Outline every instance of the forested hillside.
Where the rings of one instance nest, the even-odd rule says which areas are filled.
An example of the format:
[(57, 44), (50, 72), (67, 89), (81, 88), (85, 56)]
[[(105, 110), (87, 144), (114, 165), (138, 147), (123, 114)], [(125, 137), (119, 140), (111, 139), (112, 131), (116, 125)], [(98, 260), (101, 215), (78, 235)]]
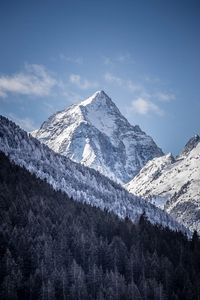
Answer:
[(190, 242), (181, 232), (173, 232), (168, 229), (153, 225), (147, 221), (144, 214), (136, 225), (127, 219), (122, 220), (113, 214), (85, 204), (73, 201), (66, 194), (54, 190), (50, 185), (31, 174), (26, 170), (10, 162), (4, 154), (0, 152), (0, 277), (0, 299), (45, 299), (110, 300), (141, 300), (146, 299), (151, 300), (195, 300), (200, 299), (200, 242), (195, 232)]
[(56, 153), (33, 137), (7, 118), (0, 116), (0, 150), (7, 155), (18, 165), (24, 167), (33, 174), (42, 179), (47, 181), (56, 190), (61, 190), (74, 200), (85, 203), (113, 212), (122, 218), (128, 217), (134, 222), (138, 220), (144, 210), (149, 220), (153, 224), (157, 223), (175, 230), (180, 230), (189, 235), (192, 233), (186, 227), (179, 223), (167, 213), (141, 198), (128, 193), (123, 187), (104, 176), (97, 171), (74, 162), (68, 158)]

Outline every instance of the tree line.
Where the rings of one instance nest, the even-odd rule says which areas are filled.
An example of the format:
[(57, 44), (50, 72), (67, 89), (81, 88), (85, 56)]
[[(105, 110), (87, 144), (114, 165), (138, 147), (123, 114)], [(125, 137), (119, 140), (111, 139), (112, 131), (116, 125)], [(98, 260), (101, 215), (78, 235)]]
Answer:
[(53, 299), (80, 300), (152, 300), (200, 300), (200, 241), (196, 231), (190, 241), (181, 232), (175, 232), (157, 225), (152, 225), (147, 219), (144, 213), (135, 225), (127, 217), (124, 221), (113, 214), (85, 204), (76, 202), (60, 191), (54, 191), (50, 185), (11, 162), (4, 154), (0, 152), (0, 299), (36, 299), (49, 300)]

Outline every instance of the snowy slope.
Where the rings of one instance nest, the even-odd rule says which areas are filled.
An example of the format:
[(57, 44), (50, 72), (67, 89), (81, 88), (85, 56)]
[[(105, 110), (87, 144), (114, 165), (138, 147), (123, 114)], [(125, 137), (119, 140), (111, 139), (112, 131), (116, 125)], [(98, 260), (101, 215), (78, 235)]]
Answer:
[(116, 106), (108, 96), (102, 91), (98, 91), (92, 96), (78, 104), (73, 105), (60, 112), (54, 114), (44, 123), (38, 131), (32, 135), (47, 145), (56, 152), (68, 157), (73, 160), (95, 169), (119, 183), (125, 183), (132, 179), (146, 163), (150, 159), (163, 155), (161, 149), (157, 147), (152, 138), (148, 136), (137, 126), (132, 126), (120, 112)]
[(134, 179), (127, 184), (125, 186), (129, 192), (144, 197), (159, 207), (163, 208), (180, 222), (184, 224), (192, 230), (196, 230), (200, 233), (200, 138), (197, 134), (195, 137), (191, 138), (180, 155), (176, 159), (170, 154), (149, 161), (146, 165)]
[(184, 227), (180, 226), (176, 221), (167, 214), (146, 201), (130, 194), (118, 184), (113, 182), (96, 171), (74, 162), (67, 158), (55, 152), (21, 129), (14, 123), (3, 117), (0, 117), (0, 151), (3, 151), (12, 160), (17, 164), (24, 167), (41, 179), (46, 179), (55, 189), (59, 189), (71, 196), (74, 200), (84, 202), (102, 209), (106, 209), (115, 213), (120, 217), (128, 216), (134, 221), (138, 220), (138, 217), (145, 211), (149, 219), (153, 223), (159, 223), (164, 226), (168, 226), (173, 229), (180, 229), (184, 230)]

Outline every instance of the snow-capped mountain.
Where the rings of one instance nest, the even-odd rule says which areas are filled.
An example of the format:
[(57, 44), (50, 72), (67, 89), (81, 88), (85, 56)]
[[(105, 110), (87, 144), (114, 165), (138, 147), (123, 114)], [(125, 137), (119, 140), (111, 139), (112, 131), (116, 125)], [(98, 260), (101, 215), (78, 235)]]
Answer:
[(162, 151), (155, 143), (152, 138), (148, 136), (137, 126), (132, 126), (127, 120), (108, 96), (102, 91), (98, 91), (92, 96), (78, 104), (72, 105), (64, 110), (56, 113), (49, 118), (46, 122), (44, 122), (39, 130), (32, 133), (35, 137), (55, 151), (75, 161), (97, 170), (103, 174), (119, 183), (126, 183), (136, 175), (139, 171), (150, 159), (163, 155)]
[(127, 184), (125, 186), (129, 192), (143, 197), (158, 206), (162, 208), (180, 222), (191, 229), (200, 232), (200, 137), (197, 135), (191, 138), (184, 148), (182, 152), (176, 159), (170, 154), (149, 161), (146, 165), (134, 179)]
[(145, 211), (146, 215), (152, 223), (158, 223), (164, 226), (168, 226), (172, 229), (179, 229), (184, 231), (185, 229), (166, 213), (161, 210), (150, 203), (136, 196), (130, 194), (120, 185), (114, 182), (102, 175), (97, 171), (74, 162), (68, 158), (56, 153), (47, 146), (41, 143), (5, 117), (0, 116), (0, 151), (4, 152), (7, 156), (17, 164), (24, 167), (39, 178), (44, 179), (57, 190), (61, 190), (77, 201), (83, 202), (115, 213), (122, 218), (128, 216), (134, 221), (138, 220), (139, 216)]

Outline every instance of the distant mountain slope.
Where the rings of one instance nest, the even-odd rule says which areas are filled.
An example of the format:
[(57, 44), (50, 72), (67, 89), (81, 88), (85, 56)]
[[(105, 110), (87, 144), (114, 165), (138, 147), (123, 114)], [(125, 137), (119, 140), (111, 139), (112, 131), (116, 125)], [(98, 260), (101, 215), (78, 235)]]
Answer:
[(197, 135), (190, 139), (180, 155), (176, 159), (170, 154), (162, 157), (153, 159), (152, 161), (149, 161), (136, 177), (125, 186), (129, 192), (146, 198), (156, 205), (165, 209), (168, 213), (176, 218), (180, 222), (191, 229), (200, 232), (200, 137)]
[(32, 173), (41, 179), (45, 179), (56, 189), (62, 190), (75, 200), (87, 203), (91, 205), (96, 206), (104, 210), (112, 211), (122, 218), (129, 217), (134, 221), (138, 220), (139, 216), (145, 211), (147, 216), (152, 223), (158, 223), (171, 228), (185, 230), (176, 221), (167, 214), (146, 201), (130, 194), (123, 188), (119, 185), (113, 182), (96, 171), (74, 162), (67, 158), (54, 152), (45, 145), (41, 143), (36, 139), (29, 135), (12, 122), (3, 117), (0, 117), (0, 150), (7, 154), (11, 160), (14, 160), (16, 164), (23, 166)]
[(150, 299), (157, 300), (184, 300), (197, 300), (200, 296), (200, 267), (199, 260), (200, 242), (195, 234), (190, 242), (179, 232), (173, 232), (168, 229), (152, 225), (142, 216), (137, 224), (133, 224), (130, 220), (119, 219), (116, 215), (72, 200), (64, 193), (54, 190), (51, 186), (23, 168), (13, 163), (0, 151), (0, 291), (0, 299), (5, 300), (17, 299), (22, 300), (32, 299), (39, 300), (134, 300)]
[(56, 113), (49, 118), (46, 122), (44, 122), (39, 130), (32, 132), (34, 136), (47, 145), (56, 152), (66, 156), (75, 161), (80, 162), (85, 165), (93, 168), (117, 182), (121, 183), (125, 183), (132, 179), (146, 163), (149, 160), (155, 157), (163, 155), (162, 151), (154, 142), (151, 137), (147, 136), (138, 126), (132, 126), (120, 112), (116, 106), (108, 96), (102, 91), (98, 91), (92, 96), (78, 104), (72, 105), (64, 110)]

